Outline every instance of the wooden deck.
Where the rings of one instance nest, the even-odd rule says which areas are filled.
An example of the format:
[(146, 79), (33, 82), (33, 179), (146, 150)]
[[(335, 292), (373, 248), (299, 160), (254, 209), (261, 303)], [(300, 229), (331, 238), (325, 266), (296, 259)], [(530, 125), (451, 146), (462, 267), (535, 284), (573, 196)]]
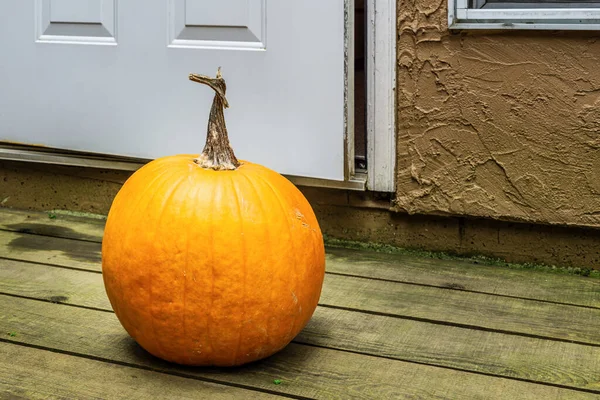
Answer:
[(447, 261), (333, 248), (328, 249), (327, 274), (319, 307), (309, 325), (286, 349), (270, 358), (241, 368), (227, 369), (182, 367), (157, 360), (141, 349), (124, 331), (112, 311), (103, 288), (100, 261), (103, 221), (2, 209), (0, 213), (0, 399), (172, 398), (177, 399), (405, 399), (600, 399), (600, 279), (488, 266), (465, 261)]

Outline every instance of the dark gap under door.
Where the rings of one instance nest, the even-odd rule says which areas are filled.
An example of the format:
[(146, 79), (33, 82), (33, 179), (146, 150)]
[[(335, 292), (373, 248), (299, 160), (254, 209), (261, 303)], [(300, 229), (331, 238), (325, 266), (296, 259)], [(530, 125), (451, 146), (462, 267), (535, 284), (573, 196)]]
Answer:
[(354, 65), (355, 71), (355, 108), (354, 112), (355, 124), (354, 140), (355, 148), (354, 147), (356, 161), (355, 166), (356, 170), (362, 170), (366, 169), (366, 114), (365, 99), (366, 95), (365, 54), (365, 20), (366, 16), (364, 0), (356, 0), (355, 5), (355, 61)]

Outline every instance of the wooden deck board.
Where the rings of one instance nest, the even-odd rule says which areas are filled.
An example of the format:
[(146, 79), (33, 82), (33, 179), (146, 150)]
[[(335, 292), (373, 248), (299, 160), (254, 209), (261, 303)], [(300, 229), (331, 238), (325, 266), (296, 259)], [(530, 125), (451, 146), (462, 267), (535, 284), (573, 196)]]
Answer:
[(110, 363), (7, 343), (0, 341), (0, 399), (75, 399), (90, 398), (107, 400), (112, 399), (155, 399), (160, 392), (160, 398), (185, 399), (198, 399), (201, 392), (203, 398), (219, 400), (259, 399), (270, 400), (282, 399), (281, 396), (174, 376), (148, 370)]
[(600, 309), (594, 309), (489, 295), (367, 279), (341, 276), (327, 276), (321, 298), (320, 304), (430, 321), (467, 327), (515, 333), (589, 344), (600, 345), (600, 337), (596, 321), (600, 321)]
[[(600, 280), (577, 276), (519, 270), (476, 264), (470, 261), (429, 259), (405, 254), (387, 254), (338, 248), (327, 248), (327, 272), (389, 280), (507, 296), (526, 298), (600, 308)], [(59, 215), (54, 219), (48, 218), (48, 213), (3, 209), (0, 213), (0, 230), (19, 232), (23, 231), (52, 237), (101, 242), (104, 224), (104, 220)], [(7, 236), (0, 231), (0, 255), (8, 251), (14, 255), (18, 251), (31, 260), (44, 262), (29, 249), (37, 248), (35, 243), (30, 243), (25, 239), (7, 246), (16, 236)], [(74, 266), (82, 261), (81, 255), (84, 250), (97, 260), (100, 247), (87, 245), (74, 245), (73, 250), (56, 254), (52, 261), (61, 265)], [(57, 240), (46, 243), (49, 248), (64, 249), (68, 242)], [(84, 263), (78, 267), (92, 268)]]
[(120, 363), (184, 377), (210, 380), (216, 383), (233, 384), (264, 390), (273, 390), (273, 378), (283, 379), (283, 384), (277, 386), (276, 391), (289, 395), (319, 399), (355, 398), (364, 399), (428, 398), (473, 399), (487, 398), (500, 399), (588, 399), (597, 398), (596, 394), (532, 383), (506, 379), (346, 352), (292, 343), (279, 353), (265, 360), (235, 369), (189, 368), (166, 363), (151, 356), (140, 348), (124, 331), (115, 316), (111, 313), (0, 295), (0, 307), (11, 311), (0, 316), (0, 331), (15, 332), (15, 336), (7, 336), (9, 342), (25, 344), (62, 351), (67, 351), (71, 354), (116, 363)]
[(331, 247), (328, 249), (327, 268), (328, 272), (367, 277), (460, 290), (577, 305), (600, 308), (600, 280), (580, 276), (476, 264), (471, 261), (433, 259), (401, 254), (390, 254)]
[(0, 231), (0, 257), (10, 259), (49, 264), (73, 268), (95, 271), (99, 270), (101, 259), (101, 244), (99, 243), (36, 235), (5, 231)]
[[(600, 345), (600, 337), (597, 326), (593, 321), (600, 321), (600, 308), (587, 308), (478, 293), (357, 277), (327, 274), (320, 304), (399, 316), (500, 331), (504, 331), (590, 344)], [(0, 245), (7, 242), (6, 237), (11, 237), (8, 245), (14, 250), (10, 257), (30, 261), (36, 261), (99, 272), (101, 268), (100, 259), (100, 244), (74, 240), (0, 231)]]
[[(100, 271), (100, 249), (104, 220), (59, 215), (53, 219), (42, 213), (0, 210), (0, 294), (0, 325), (0, 359), (14, 360), (15, 374), (0, 373), (0, 394), (33, 389), (37, 382), (66, 380), (79, 369), (89, 368), (90, 375), (81, 374), (81, 387), (89, 380), (91, 389), (97, 387), (95, 369), (100, 376), (132, 371), (143, 372), (135, 382), (123, 377), (125, 386), (152, 379), (173, 382), (173, 390), (185, 390), (174, 397), (185, 398), (188, 387), (207, 394), (223, 386), (223, 399), (236, 391), (252, 390), (250, 397), (278, 395), (294, 398), (412, 398), (569, 399), (600, 398), (600, 279), (493, 267), (467, 261), (426, 259), (404, 254), (384, 254), (328, 247), (326, 280), (319, 307), (307, 327), (285, 350), (264, 361), (236, 369), (187, 368), (162, 362), (144, 352), (129, 338), (113, 314), (105, 294)], [(30, 378), (21, 378), (34, 358), (41, 365), (61, 365), (64, 371), (47, 374), (40, 369), (33, 370)], [(42, 391), (31, 398), (57, 395)], [(283, 385), (273, 385), (275, 378), (283, 379)], [(93, 389), (87, 397), (97, 397)], [(23, 381), (21, 387), (12, 383)], [(6, 387), (17, 387), (11, 392)]]
[[(101, 242), (104, 230), (105, 220), (97, 218), (90, 218), (59, 214), (47, 213), (35, 211), (27, 211), (4, 208), (0, 210), (0, 229), (15, 232), (28, 232), (40, 235)], [(51, 214), (53, 218), (49, 218)]]
[[(423, 363), (495, 375), (600, 391), (600, 347), (588, 346), (457, 327), (325, 307), (319, 307), (305, 330), (296, 338), (295, 342), (340, 349), (401, 360)], [(111, 306), (105, 294), (101, 274), (5, 260), (0, 260), (0, 293), (87, 307), (111, 312)], [(337, 297), (347, 295), (344, 290), (331, 296)]]

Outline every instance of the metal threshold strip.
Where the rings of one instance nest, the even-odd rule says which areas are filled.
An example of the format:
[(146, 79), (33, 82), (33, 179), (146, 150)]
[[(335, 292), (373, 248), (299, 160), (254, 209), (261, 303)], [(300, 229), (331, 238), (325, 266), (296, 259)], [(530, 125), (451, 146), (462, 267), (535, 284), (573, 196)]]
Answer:
[[(40, 147), (6, 143), (0, 143), (0, 160), (5, 160), (80, 167), (124, 171), (135, 171), (151, 160), (134, 158), (110, 156)], [(283, 175), (297, 186), (318, 187), (362, 191), (366, 190), (366, 184), (367, 178), (366, 173), (357, 173), (347, 181), (339, 181), (299, 176)]]

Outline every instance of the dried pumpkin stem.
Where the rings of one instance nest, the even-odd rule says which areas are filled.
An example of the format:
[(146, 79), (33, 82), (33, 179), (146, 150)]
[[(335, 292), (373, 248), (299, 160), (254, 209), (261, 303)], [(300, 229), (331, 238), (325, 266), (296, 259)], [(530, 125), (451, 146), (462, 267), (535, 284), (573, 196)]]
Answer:
[(211, 109), (208, 122), (206, 142), (203, 152), (194, 161), (202, 167), (217, 170), (233, 170), (240, 166), (240, 162), (237, 159), (229, 142), (227, 130), (225, 122), (224, 109), (230, 107), (225, 96), (226, 88), (225, 80), (222, 77), (220, 67), (215, 78), (197, 74), (190, 74), (188, 78), (192, 81), (204, 84), (210, 87), (215, 91), (215, 95)]

